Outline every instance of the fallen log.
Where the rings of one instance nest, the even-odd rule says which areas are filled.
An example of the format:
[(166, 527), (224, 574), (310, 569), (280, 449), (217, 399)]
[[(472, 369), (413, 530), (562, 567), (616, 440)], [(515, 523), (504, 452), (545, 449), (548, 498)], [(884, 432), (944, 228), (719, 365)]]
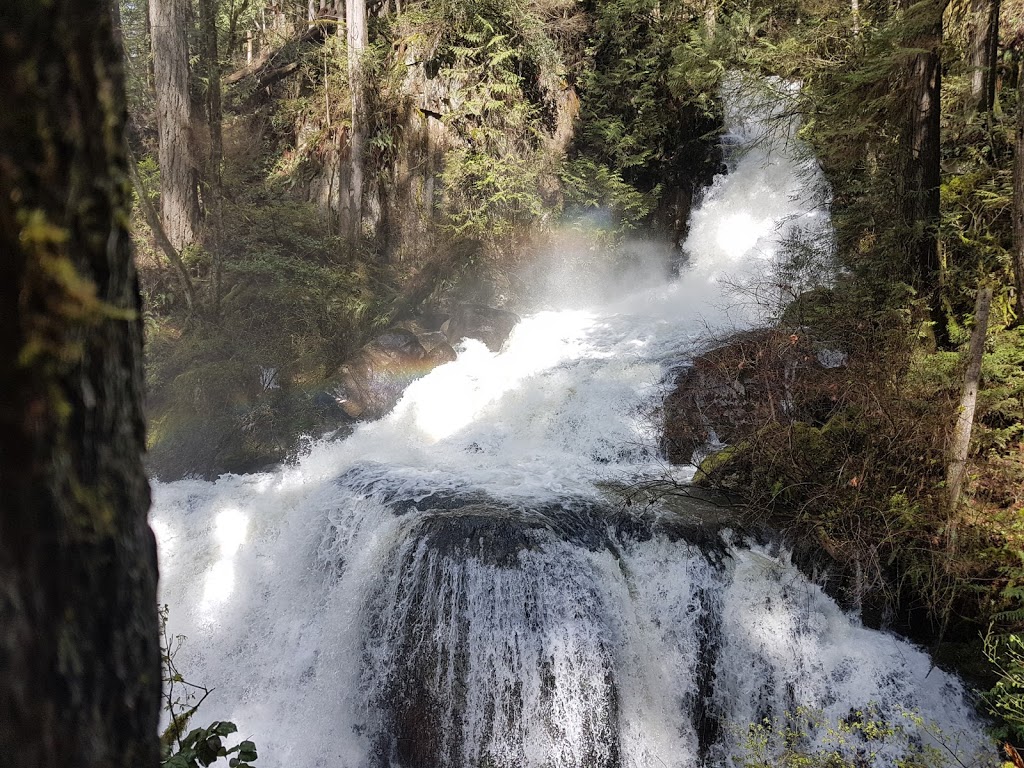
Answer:
[(339, 22), (337, 16), (325, 15), (317, 18), (308, 29), (277, 47), (264, 52), (251, 63), (224, 77), (224, 83), (237, 103), (240, 93), (247, 92), (243, 101), (247, 101), (255, 94), (283, 79), (299, 69), (299, 57), (303, 49), (310, 45), (323, 43)]

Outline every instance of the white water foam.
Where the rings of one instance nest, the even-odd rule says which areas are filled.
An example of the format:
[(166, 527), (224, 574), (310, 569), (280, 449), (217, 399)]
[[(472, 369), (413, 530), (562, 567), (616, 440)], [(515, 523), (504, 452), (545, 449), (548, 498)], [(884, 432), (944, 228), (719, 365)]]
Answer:
[[(901, 639), (862, 628), (789, 564), (785, 554), (728, 543), (708, 551), (644, 524), (639, 535), (578, 506), (600, 505), (599, 483), (661, 475), (656, 414), (666, 373), (707, 330), (754, 323), (760, 309), (735, 304), (735, 286), (750, 288), (778, 256), (781, 240), (796, 227), (828, 241), (828, 216), (812, 199), (821, 175), (787, 128), (771, 139), (765, 119), (743, 118), (744, 101), (730, 101), (730, 135), (745, 151), (732, 155), (730, 173), (717, 178), (693, 216), (686, 249), (692, 263), (679, 279), (587, 309), (541, 311), (523, 319), (499, 354), (465, 341), (456, 359), (411, 385), (389, 417), (360, 427), (344, 442), (321, 442), (296, 464), (265, 474), (154, 484), (153, 526), (160, 544), (161, 600), (170, 605), (171, 630), (189, 637), (176, 662), (186, 676), (214, 688), (198, 719), (231, 719), (260, 747), (262, 768), (645, 766), (719, 765), (739, 759), (747, 725), (803, 708), (821, 711), (832, 724), (873, 706), (891, 721), (914, 712), (941, 728), (966, 762), (984, 740), (956, 679), (930, 667), (927, 656)], [(930, 727), (909, 721), (903, 746), (881, 744), (873, 764), (894, 766), (898, 749), (928, 744)], [(827, 739), (825, 729), (808, 728), (807, 747)]]

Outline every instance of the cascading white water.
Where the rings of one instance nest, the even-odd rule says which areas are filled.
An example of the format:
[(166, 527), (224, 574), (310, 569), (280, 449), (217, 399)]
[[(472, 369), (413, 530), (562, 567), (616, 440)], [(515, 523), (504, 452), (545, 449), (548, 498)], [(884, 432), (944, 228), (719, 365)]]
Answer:
[(608, 483), (661, 475), (655, 418), (666, 372), (706, 329), (751, 322), (757, 311), (729, 298), (763, 274), (786, 233), (798, 227), (819, 239), (829, 238), (828, 218), (809, 195), (820, 174), (788, 132), (774, 136), (734, 98), (728, 107), (731, 139), (747, 149), (730, 157), (730, 174), (718, 177), (691, 221), (690, 266), (678, 280), (637, 291), (598, 308), (542, 311), (523, 319), (500, 354), (466, 341), (457, 359), (413, 384), (390, 416), (361, 427), (345, 441), (318, 443), (299, 463), (265, 474), (155, 485), (153, 525), (159, 539), (162, 600), (170, 605), (171, 630), (189, 638), (176, 660), (187, 676), (214, 688), (198, 719), (233, 719), (260, 747), (263, 768), (677, 766), (734, 764), (744, 752), (746, 727), (770, 717), (801, 731), (805, 748), (828, 742), (829, 730), (808, 722), (813, 711), (834, 728), (880, 717), (901, 734), (870, 744), (848, 735), (848, 750), (863, 750), (867, 764), (894, 765), (901, 752), (936, 742), (969, 764), (985, 741), (957, 680), (931, 667), (926, 654), (892, 635), (863, 629), (790, 564), (784, 552), (745, 544), (709, 522), (702, 530), (699, 506), (686, 519), (662, 509), (635, 515), (614, 506), (601, 489)]

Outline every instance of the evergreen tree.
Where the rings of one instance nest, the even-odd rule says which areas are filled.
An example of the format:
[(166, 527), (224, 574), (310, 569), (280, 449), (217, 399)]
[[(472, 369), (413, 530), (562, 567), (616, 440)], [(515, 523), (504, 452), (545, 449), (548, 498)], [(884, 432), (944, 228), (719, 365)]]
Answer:
[(0, 764), (25, 768), (137, 768), (158, 764), (157, 727), (160, 687), (154, 539), (146, 520), (150, 493), (141, 462), (143, 446), (140, 302), (127, 225), (129, 200), (123, 144), (124, 90), (107, 0), (13, 0), (0, 5), (0, 95), (6, 108), (0, 114), (0, 427), (0, 757)]

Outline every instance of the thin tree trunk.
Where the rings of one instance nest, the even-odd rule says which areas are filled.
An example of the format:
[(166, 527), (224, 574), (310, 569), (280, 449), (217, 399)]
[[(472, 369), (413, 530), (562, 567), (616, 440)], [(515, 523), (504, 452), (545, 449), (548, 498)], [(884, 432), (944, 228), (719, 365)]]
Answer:
[(1016, 294), (1016, 314), (1015, 325), (1024, 324), (1024, 100), (1024, 77), (1018, 77), (1018, 97), (1016, 139), (1014, 163), (1013, 224), (1014, 242), (1012, 261)]
[(903, 145), (904, 158), (899, 180), (901, 187), (903, 224), (907, 234), (910, 281), (921, 297), (926, 299), (936, 335), (940, 344), (944, 343), (948, 333), (941, 308), (940, 297), (941, 278), (938, 248), (938, 230), (940, 217), (941, 155), (940, 133), (941, 83), (942, 3), (920, 2), (908, 8), (908, 22), (911, 32), (905, 47), (915, 51), (909, 59), (908, 100)]
[(971, 88), (971, 102), (975, 110), (980, 113), (990, 112), (994, 106), (996, 63), (998, 48), (998, 32), (1000, 8), (1000, 0), (972, 0), (971, 11), (970, 38)]
[(860, 37), (860, 4), (859, 0), (850, 0), (852, 30), (854, 37)]
[(189, 85), (189, 70), (187, 33), (190, 8), (190, 0), (150, 0), (153, 58), (156, 92), (156, 110), (159, 144), (159, 162), (161, 173), (161, 213), (164, 229), (174, 249), (181, 252), (196, 240), (200, 225), (200, 213), (196, 181), (197, 162), (194, 153), (193, 118)]
[(987, 37), (988, 29), (988, 9), (990, 0), (972, 0), (970, 12), (971, 16), (969, 27), (969, 34), (971, 88), (970, 92), (971, 102), (975, 110), (981, 112), (988, 111), (985, 102), (986, 90), (985, 83), (988, 43)]
[(986, 76), (985, 81), (987, 108), (990, 112), (994, 110), (996, 105), (996, 89), (998, 78), (999, 41), (1000, 14), (1001, 6), (1000, 0), (991, 0), (989, 17), (988, 46), (986, 65)]
[(190, 276), (181, 256), (174, 248), (170, 242), (160, 222), (158, 213), (150, 200), (137, 170), (136, 162), (129, 149), (128, 154), (128, 173), (134, 188), (145, 218), (157, 245), (167, 258), (180, 282), (188, 311), (193, 313), (195, 304), (195, 290)]
[[(236, 4), (234, 2), (229, 10), (228, 19), (228, 38), (226, 55), (229, 59), (234, 56), (240, 45), (240, 36), (238, 32), (238, 25), (241, 18), (249, 6), (251, 0), (242, 0)], [(251, 39), (251, 29), (247, 34), (247, 38)]]
[(361, 229), (365, 144), (366, 132), (365, 97), (361, 71), (361, 62), (368, 44), (366, 9), (365, 0), (346, 0), (346, 14), (348, 47), (348, 74), (351, 97), (351, 129), (349, 138), (350, 172), (347, 231), (353, 240), (359, 239)]
[(946, 477), (949, 508), (954, 514), (959, 502), (967, 461), (981, 374), (982, 359), (988, 323), (989, 311), (993, 292), (991, 287), (987, 286), (978, 289), (975, 312), (975, 320), (968, 353), (968, 362), (956, 425), (953, 434), (950, 458)]
[[(155, 85), (156, 81), (152, 54), (146, 57), (147, 86), (150, 94), (155, 94)], [(142, 0), (146, 10), (144, 14), (146, 38), (150, 45), (150, 49), (152, 49), (152, 32), (151, 11), (149, 7), (150, 0)]]
[(123, 140), (125, 109), (120, 52), (114, 43), (109, 0), (62, 0), (58, 2), (2, 2), (0, 10), (0, 254), (0, 509), (0, 764), (22, 768), (136, 768), (159, 765), (157, 733), (160, 693), (155, 544), (146, 519), (150, 493), (140, 457), (144, 446), (141, 307), (128, 230), (129, 202)]
[(199, 4), (203, 38), (204, 64), (203, 68), (207, 79), (206, 104), (207, 120), (210, 139), (210, 149), (205, 178), (205, 195), (207, 210), (207, 224), (205, 234), (206, 249), (212, 256), (212, 309), (215, 316), (219, 313), (219, 305), (222, 292), (222, 263), (220, 243), (223, 191), (221, 178), (223, 157), (221, 75), (217, 26), (218, 0), (200, 0)]
[(210, 136), (210, 153), (206, 179), (212, 188), (219, 192), (221, 184), (221, 168), (223, 159), (221, 69), (219, 59), (218, 36), (216, 22), (218, 7), (218, 0), (200, 0), (200, 10), (203, 40), (203, 69), (207, 79), (206, 102), (207, 119)]

